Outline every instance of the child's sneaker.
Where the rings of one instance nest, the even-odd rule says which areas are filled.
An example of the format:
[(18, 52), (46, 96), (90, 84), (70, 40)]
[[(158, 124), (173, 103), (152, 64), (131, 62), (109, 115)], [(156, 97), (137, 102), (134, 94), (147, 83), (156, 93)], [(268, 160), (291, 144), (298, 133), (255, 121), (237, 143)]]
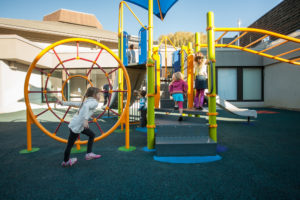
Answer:
[(85, 155), (85, 159), (88, 160), (96, 159), (101, 157), (101, 155), (98, 155), (91, 152), (92, 153), (88, 153)]
[(61, 165), (64, 167), (72, 166), (73, 165), (77, 162), (77, 158), (71, 158), (66, 162), (63, 161)]

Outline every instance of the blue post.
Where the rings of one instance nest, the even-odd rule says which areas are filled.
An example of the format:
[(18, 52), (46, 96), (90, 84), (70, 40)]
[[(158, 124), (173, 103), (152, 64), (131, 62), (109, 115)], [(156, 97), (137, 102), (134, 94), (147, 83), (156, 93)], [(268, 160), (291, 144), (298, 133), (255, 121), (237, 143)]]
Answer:
[(123, 64), (124, 66), (128, 66), (127, 49), (128, 51), (128, 40), (129, 36), (127, 32), (123, 31)]
[(139, 64), (145, 64), (147, 61), (147, 30), (142, 27), (139, 31)]

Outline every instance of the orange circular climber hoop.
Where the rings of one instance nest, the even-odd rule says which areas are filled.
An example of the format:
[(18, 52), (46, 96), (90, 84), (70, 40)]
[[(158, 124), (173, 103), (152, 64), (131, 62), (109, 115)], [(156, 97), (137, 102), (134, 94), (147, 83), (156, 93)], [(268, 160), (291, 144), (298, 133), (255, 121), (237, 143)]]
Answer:
[[(125, 122), (126, 114), (129, 113), (129, 106), (131, 94), (131, 89), (129, 77), (127, 72), (124, 66), (119, 59), (109, 48), (102, 44), (93, 40), (86, 39), (80, 38), (70, 38), (53, 43), (38, 54), (30, 66), (27, 73), (25, 81), (24, 90), (24, 96), (27, 109), (28, 116), (32, 123), (36, 124), (45, 134), (54, 139), (60, 142), (66, 143), (67, 139), (60, 137), (56, 134), (62, 123), (70, 123), (64, 119), (71, 108), (70, 105), (63, 116), (64, 117), (59, 117), (54, 111), (51, 107), (48, 100), (47, 94), (52, 93), (61, 93), (63, 101), (66, 101), (66, 99), (63, 92), (66, 85), (69, 80), (75, 77), (84, 79), (88, 82), (90, 86), (93, 86), (92, 82), (89, 78), (89, 74), (90, 74), (94, 67), (101, 70), (104, 73), (110, 88), (108, 102), (106, 107), (98, 116), (93, 118), (89, 123), (95, 123), (101, 133), (100, 136), (96, 137), (94, 141), (98, 141), (104, 138), (113, 132), (120, 124)], [(33, 70), (35, 69), (39, 71), (46, 76), (45, 84), (45, 88), (46, 88), (49, 80), (55, 70), (61, 66), (68, 77), (63, 83), (60, 91), (50, 91), (45, 89), (38, 91), (30, 91), (29, 87), (29, 83)], [(70, 61), (75, 61), (79, 60), (91, 63), (91, 66), (86, 75), (70, 75), (67, 68), (64, 65)], [(35, 116), (30, 104), (29, 95), (30, 93), (41, 93), (41, 95), (44, 95), (47, 106), (45, 110)], [(79, 57), (79, 43), (90, 43), (101, 48), (97, 56), (94, 60)], [(120, 114), (116, 112), (109, 107), (111, 101), (111, 97), (113, 92), (127, 93), (127, 100), (123, 110)], [(36, 66), (39, 60), (49, 51), (53, 51), (53, 52), (58, 60), (58, 64), (48, 72)], [(38, 117), (48, 111), (52, 111), (51, 112), (59, 121), (58, 125), (54, 132), (49, 131), (38, 121)], [(55, 50), (55, 47), (62, 45), (68, 43), (72, 45), (76, 44), (77, 48), (77, 53), (74, 57), (64, 60), (61, 59)], [(127, 85), (126, 90), (113, 90), (112, 83), (110, 82), (109, 75), (117, 71), (117, 70), (122, 71)], [(118, 120), (108, 131), (104, 132), (98, 123), (98, 119), (102, 117), (107, 111), (110, 111), (114, 114), (118, 116)], [(117, 66), (109, 71), (107, 71), (98, 64), (98, 59), (103, 50), (109, 53), (114, 59), (117, 63)], [(75, 144), (86, 144), (87, 140), (82, 141), (78, 140)]]

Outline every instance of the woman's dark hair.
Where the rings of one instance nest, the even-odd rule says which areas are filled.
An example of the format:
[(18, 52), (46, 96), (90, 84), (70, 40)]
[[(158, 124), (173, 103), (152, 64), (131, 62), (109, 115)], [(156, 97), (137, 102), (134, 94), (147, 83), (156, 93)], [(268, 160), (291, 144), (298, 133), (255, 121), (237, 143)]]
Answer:
[(143, 89), (140, 93), (141, 96), (144, 97), (146, 96), (146, 91), (144, 90)]
[(132, 43), (129, 47), (130, 49), (134, 49), (134, 45)]

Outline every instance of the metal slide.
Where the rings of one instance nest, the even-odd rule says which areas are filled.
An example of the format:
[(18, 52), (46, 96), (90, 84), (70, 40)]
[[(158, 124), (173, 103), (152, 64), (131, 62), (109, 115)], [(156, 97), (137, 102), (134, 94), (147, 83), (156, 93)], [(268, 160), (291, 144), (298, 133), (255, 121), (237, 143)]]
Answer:
[(257, 118), (257, 112), (255, 110), (243, 109), (237, 107), (227, 101), (223, 99), (221, 99), (217, 94), (216, 99), (216, 101), (217, 105), (227, 111), (232, 113), (236, 115), (247, 117), (250, 117)]
[[(141, 86), (143, 81), (145, 80), (146, 72), (146, 66), (144, 65), (130, 65), (125, 67), (128, 73), (130, 79), (131, 87), (131, 94), (133, 94), (134, 90), (139, 90)], [(119, 107), (117, 106), (118, 102), (118, 93), (113, 93), (111, 99), (111, 101), (109, 107), (115, 108)], [(118, 90), (118, 79), (116, 78), (114, 81), (113, 86), (113, 90)], [(131, 95), (131, 98), (130, 105), (133, 103), (136, 97), (135, 95)], [(118, 76), (118, 70), (116, 73), (116, 77), (119, 77)], [(126, 85), (125, 83), (124, 85)]]

